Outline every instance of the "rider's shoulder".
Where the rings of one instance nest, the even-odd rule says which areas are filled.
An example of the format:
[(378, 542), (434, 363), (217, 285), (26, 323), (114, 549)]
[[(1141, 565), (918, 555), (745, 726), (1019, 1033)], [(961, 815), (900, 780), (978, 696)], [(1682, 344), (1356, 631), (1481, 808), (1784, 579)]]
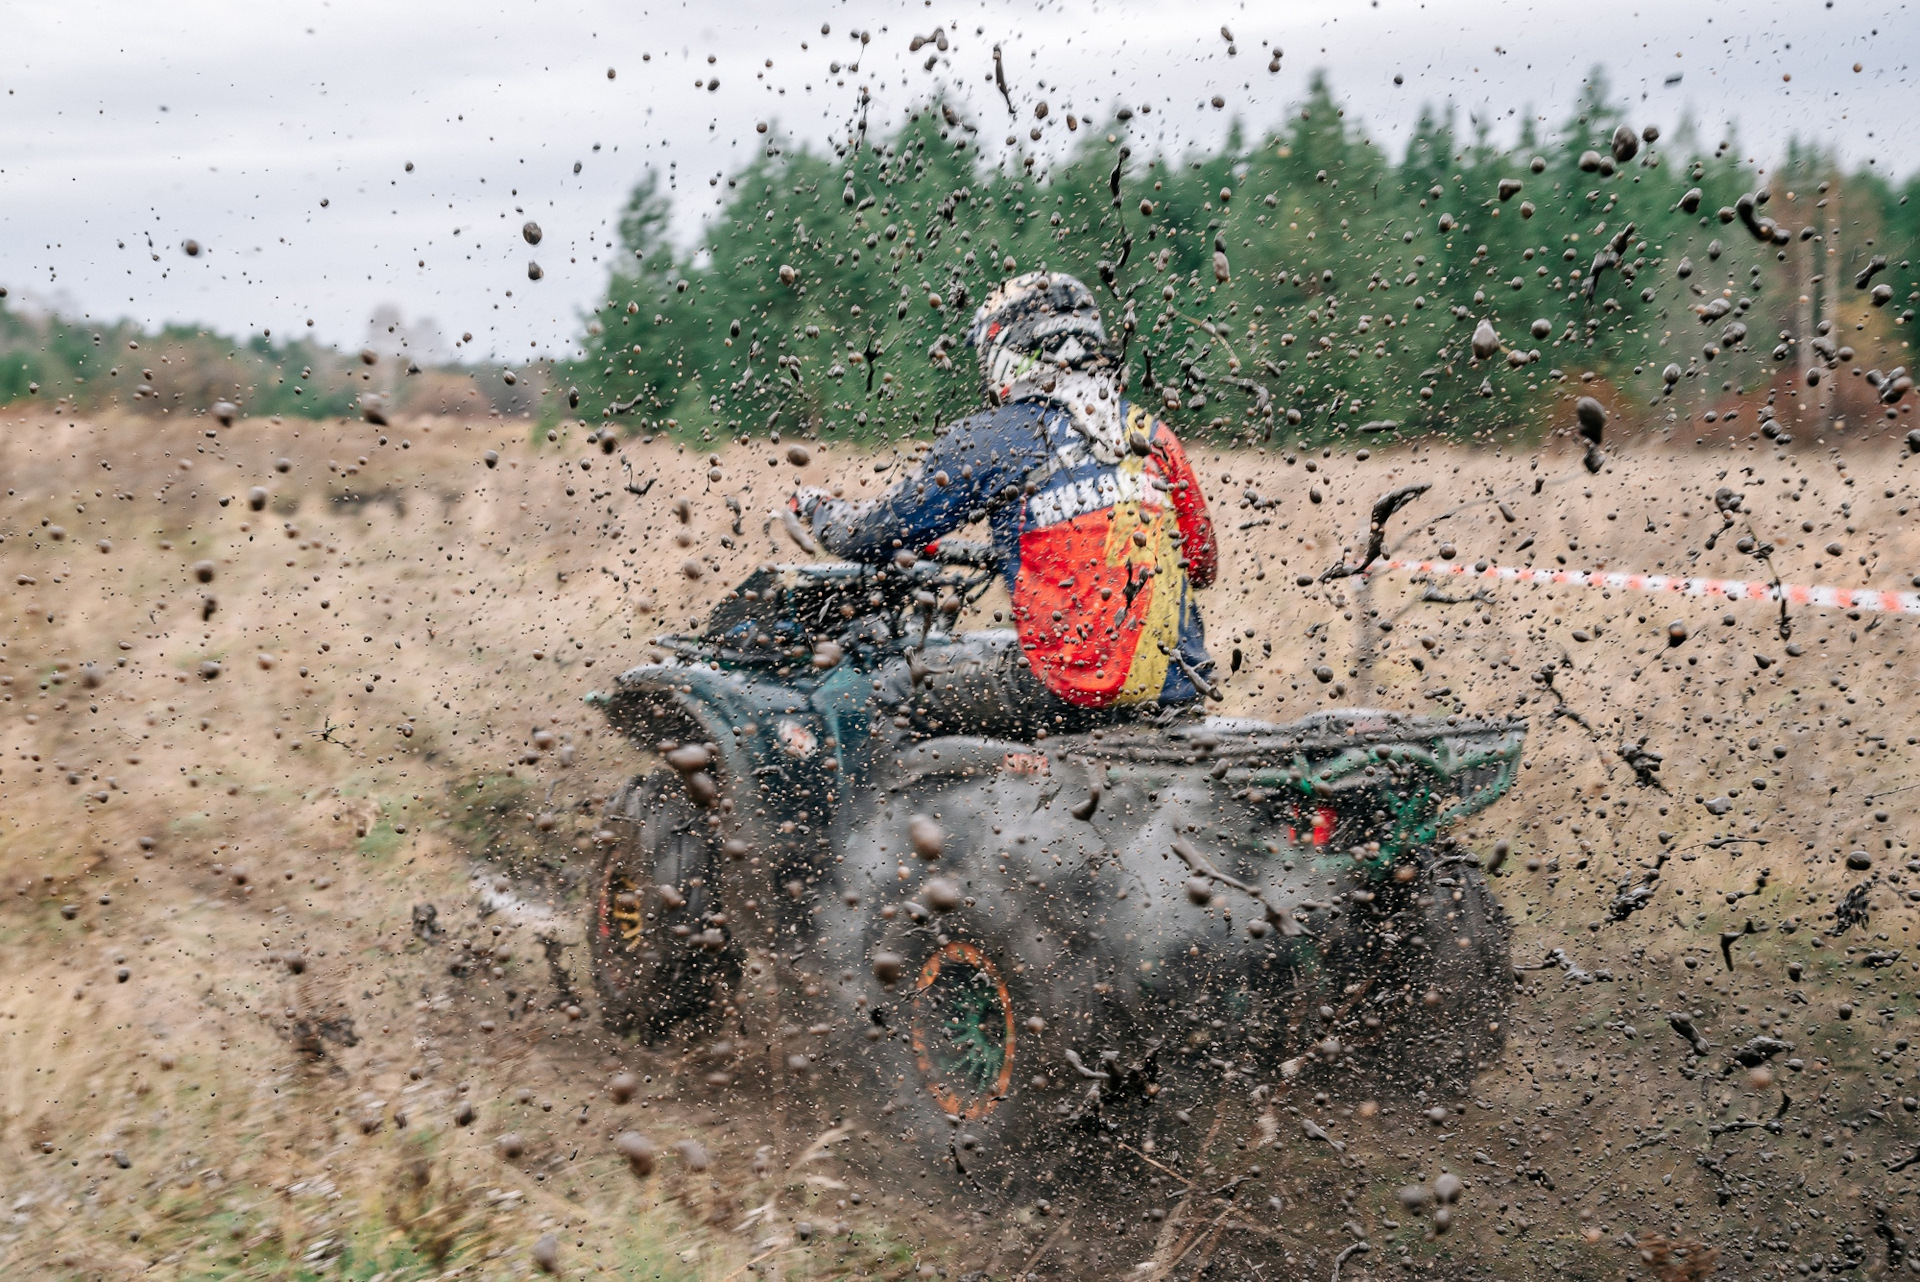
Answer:
[(1063, 407), (1049, 401), (1020, 400), (1000, 405), (988, 411), (995, 421), (1012, 426), (1023, 426), (1052, 417), (1065, 415)]
[(955, 422), (947, 431), (947, 436), (967, 436), (977, 438), (990, 438), (1031, 430), (1034, 425), (1041, 423), (1051, 414), (1065, 412), (1050, 404), (1025, 401), (1017, 401), (990, 407)]

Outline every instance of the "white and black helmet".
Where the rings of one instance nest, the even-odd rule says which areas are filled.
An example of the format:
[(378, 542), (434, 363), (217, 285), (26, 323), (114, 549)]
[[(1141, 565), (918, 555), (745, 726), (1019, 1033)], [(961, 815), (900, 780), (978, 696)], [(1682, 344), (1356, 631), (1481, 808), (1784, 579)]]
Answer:
[(1033, 271), (1004, 282), (993, 291), (976, 312), (966, 340), (979, 351), (981, 375), (987, 396), (1002, 402), (1044, 369), (1077, 370), (1115, 362), (1093, 293), (1079, 279), (1060, 272)]

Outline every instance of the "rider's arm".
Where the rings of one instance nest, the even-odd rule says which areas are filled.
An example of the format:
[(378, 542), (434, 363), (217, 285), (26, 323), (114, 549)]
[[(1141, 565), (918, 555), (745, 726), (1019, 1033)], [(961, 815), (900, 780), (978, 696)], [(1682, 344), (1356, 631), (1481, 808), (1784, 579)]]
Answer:
[(854, 560), (875, 564), (890, 559), (899, 548), (915, 550), (968, 524), (1010, 485), (1018, 485), (1038, 462), (1044, 438), (1036, 406), (1012, 405), (959, 421), (942, 434), (915, 469), (880, 497), (865, 503), (826, 498), (813, 510), (813, 532), (831, 553)]
[(1166, 425), (1162, 424), (1154, 442), (1155, 452), (1160, 456), (1183, 540), (1183, 553), (1187, 562), (1187, 576), (1194, 587), (1205, 588), (1213, 583), (1217, 568), (1217, 549), (1213, 529), (1199, 479), (1177, 438)]

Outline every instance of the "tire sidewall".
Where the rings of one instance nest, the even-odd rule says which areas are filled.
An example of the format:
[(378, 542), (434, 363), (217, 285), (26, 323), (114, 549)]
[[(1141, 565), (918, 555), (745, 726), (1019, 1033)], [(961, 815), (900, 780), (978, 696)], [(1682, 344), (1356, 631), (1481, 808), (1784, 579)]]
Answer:
[[(717, 844), (705, 828), (703, 815), (674, 771), (659, 766), (630, 780), (608, 802), (604, 819), (611, 834), (595, 877), (589, 944), (603, 1021), (612, 1032), (636, 1032), (647, 1042), (659, 1041), (681, 1025), (719, 1008), (719, 1000), (738, 978), (739, 958), (727, 929), (705, 926), (705, 919), (720, 910)], [(702, 946), (698, 940), (717, 928), (721, 947)], [(688, 928), (685, 937), (673, 933), (676, 925)], [(684, 900), (678, 907), (670, 907), (670, 895)]]

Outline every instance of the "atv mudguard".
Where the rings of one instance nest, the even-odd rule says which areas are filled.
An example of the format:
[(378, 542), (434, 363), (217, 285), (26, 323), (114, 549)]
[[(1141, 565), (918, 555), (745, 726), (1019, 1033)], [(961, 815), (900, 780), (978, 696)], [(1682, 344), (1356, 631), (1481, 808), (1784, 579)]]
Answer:
[[(873, 739), (870, 734), (871, 673), (861, 665), (845, 661), (822, 674), (777, 680), (762, 667), (718, 668), (696, 663), (645, 664), (619, 676), (612, 693), (588, 697), (634, 745), (652, 753), (667, 741), (711, 743), (718, 759), (708, 769), (721, 796), (717, 834), (735, 854), (717, 873), (729, 887), (729, 901), (764, 897), (766, 885), (784, 885), (795, 878), (816, 885), (832, 860), (834, 835), (847, 817), (842, 813), (850, 792), (861, 791), (872, 764)], [(792, 900), (782, 897), (771, 910), (779, 924), (810, 928)], [(735, 861), (748, 849), (760, 855), (759, 884), (749, 884), (755, 870)]]
[(663, 663), (637, 666), (619, 675), (611, 692), (587, 694), (586, 703), (604, 712), (609, 722), (639, 748), (652, 752), (662, 740), (709, 742), (719, 755), (721, 772), (741, 780), (762, 776), (769, 765), (802, 766), (809, 775), (827, 770), (842, 775), (861, 764), (859, 750), (867, 738), (870, 675), (852, 664), (842, 664), (821, 677), (790, 681), (758, 680), (754, 669), (727, 669), (698, 664)]

